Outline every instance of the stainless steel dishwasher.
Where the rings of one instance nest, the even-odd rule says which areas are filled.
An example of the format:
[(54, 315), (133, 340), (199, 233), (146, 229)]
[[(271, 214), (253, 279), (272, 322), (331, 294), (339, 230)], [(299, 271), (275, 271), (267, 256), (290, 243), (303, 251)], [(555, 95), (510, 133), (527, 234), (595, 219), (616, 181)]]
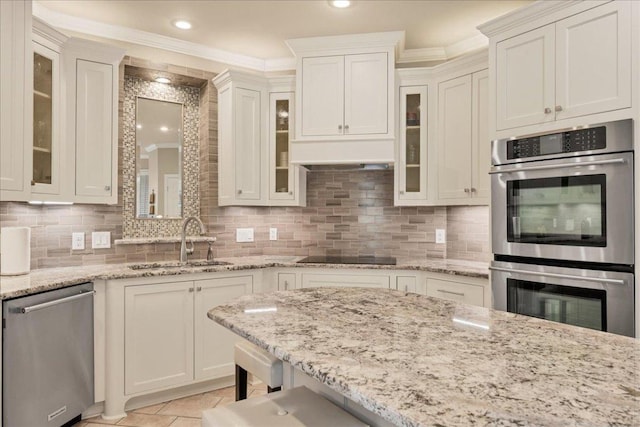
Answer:
[(75, 419), (94, 402), (93, 284), (89, 283), (10, 300), (3, 301), (3, 350), (2, 409), (4, 426), (18, 427), (61, 426)]

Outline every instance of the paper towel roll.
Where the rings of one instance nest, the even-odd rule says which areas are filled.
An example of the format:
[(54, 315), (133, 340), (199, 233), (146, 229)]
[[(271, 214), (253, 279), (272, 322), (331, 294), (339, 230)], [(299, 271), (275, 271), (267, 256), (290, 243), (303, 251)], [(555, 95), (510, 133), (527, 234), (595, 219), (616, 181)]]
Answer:
[(30, 273), (30, 239), (31, 231), (29, 227), (4, 227), (0, 229), (0, 275), (18, 275)]

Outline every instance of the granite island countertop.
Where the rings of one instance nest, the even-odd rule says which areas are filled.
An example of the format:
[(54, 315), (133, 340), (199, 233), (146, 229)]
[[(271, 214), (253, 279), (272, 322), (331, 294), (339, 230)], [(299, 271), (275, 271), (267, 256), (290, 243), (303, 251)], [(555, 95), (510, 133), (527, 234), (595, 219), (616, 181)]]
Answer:
[[(215, 260), (229, 265), (202, 265), (192, 264), (182, 265), (175, 261), (169, 261), (153, 263), (138, 263), (98, 265), (54, 268), (32, 270), (30, 274), (18, 276), (0, 276), (0, 300), (24, 296), (97, 280), (107, 280), (203, 273), (233, 271), (274, 267), (301, 268), (320, 268), (406, 270), (426, 271), (471, 277), (488, 278), (488, 263), (462, 260), (440, 259), (398, 259), (397, 265), (337, 264), (296, 264), (303, 256), (273, 256), (264, 256), (217, 258)], [(145, 268), (132, 268), (145, 264)]]
[(312, 288), (242, 296), (230, 304), (216, 307), (209, 312), (209, 317), (369, 410), (400, 426), (456, 426), (479, 425), (523, 426), (568, 426), (640, 425), (640, 341), (626, 337), (454, 302), (386, 289), (337, 288)]

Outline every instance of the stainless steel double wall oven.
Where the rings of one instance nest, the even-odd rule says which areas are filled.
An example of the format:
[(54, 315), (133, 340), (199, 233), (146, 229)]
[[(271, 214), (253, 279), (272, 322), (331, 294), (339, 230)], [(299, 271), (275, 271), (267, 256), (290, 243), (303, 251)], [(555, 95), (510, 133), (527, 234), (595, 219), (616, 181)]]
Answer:
[(562, 130), (549, 134), (533, 135), (492, 141), (492, 243), (494, 258), (491, 266), (494, 308), (634, 337), (634, 205), (633, 132), (632, 119)]

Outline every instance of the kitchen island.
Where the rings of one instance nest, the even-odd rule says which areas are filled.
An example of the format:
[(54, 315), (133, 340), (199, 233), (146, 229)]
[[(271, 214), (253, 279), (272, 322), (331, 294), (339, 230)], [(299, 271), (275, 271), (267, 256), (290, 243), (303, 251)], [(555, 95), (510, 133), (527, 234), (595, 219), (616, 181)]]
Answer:
[(209, 312), (210, 318), (266, 350), (303, 373), (393, 424), (403, 426), (450, 425), (568, 425), (591, 426), (640, 424), (640, 343), (635, 339), (503, 312), (393, 290), (353, 288), (319, 288), (242, 296), (230, 304), (216, 307)]

